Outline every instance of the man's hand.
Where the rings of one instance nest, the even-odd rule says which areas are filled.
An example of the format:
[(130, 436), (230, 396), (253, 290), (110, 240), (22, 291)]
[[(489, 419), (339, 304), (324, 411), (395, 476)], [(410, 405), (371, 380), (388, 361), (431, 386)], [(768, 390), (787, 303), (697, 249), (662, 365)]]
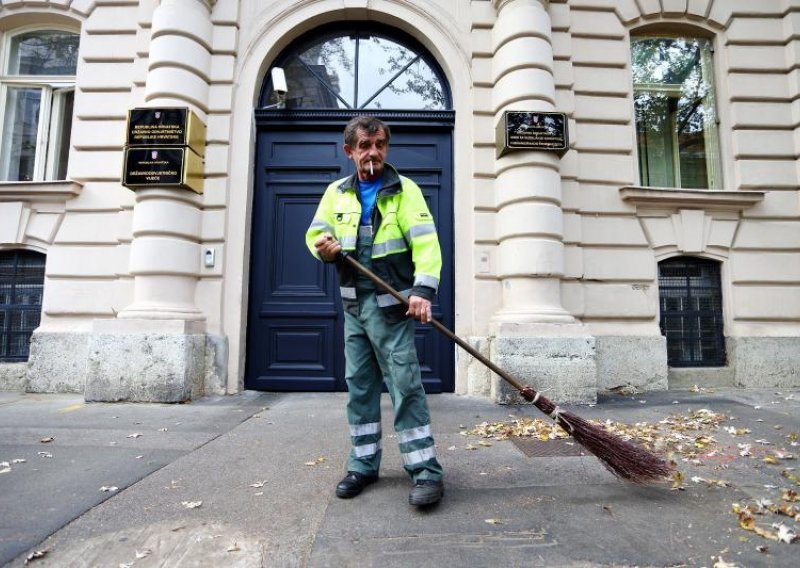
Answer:
[(425, 324), (432, 321), (431, 308), (431, 302), (423, 298), (416, 296), (409, 296), (409, 306), (406, 315), (414, 318)]
[(321, 258), (327, 262), (334, 262), (338, 254), (342, 248), (338, 241), (329, 233), (325, 233), (313, 244)]

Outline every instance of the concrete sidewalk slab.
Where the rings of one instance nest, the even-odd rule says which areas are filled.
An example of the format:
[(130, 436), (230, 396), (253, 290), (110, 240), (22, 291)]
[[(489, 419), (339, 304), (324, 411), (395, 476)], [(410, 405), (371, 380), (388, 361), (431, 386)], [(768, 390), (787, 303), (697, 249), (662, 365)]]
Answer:
[[(586, 418), (657, 422), (670, 414), (708, 408), (736, 418), (724, 424), (752, 427), (752, 435), (735, 438), (721, 429), (713, 434), (727, 454), (726, 460), (679, 464), (686, 477), (684, 491), (671, 491), (669, 483), (642, 488), (618, 481), (593, 457), (528, 457), (510, 441), (491, 441), (489, 446), (478, 446), (479, 439), (461, 433), (479, 423), (509, 419), (509, 415), (537, 418), (542, 414), (530, 407), (501, 407), (479, 399), (449, 395), (429, 396), (438, 451), (446, 473), (446, 495), (439, 507), (420, 511), (407, 505), (410, 484), (401, 466), (388, 399), (383, 401), (384, 454), (381, 480), (354, 500), (336, 500), (332, 489), (344, 472), (349, 443), (342, 394), (301, 394), (269, 395), (266, 409), (99, 504), (36, 547), (50, 552), (35, 564), (42, 566), (409, 566), (712, 566), (719, 556), (738, 566), (795, 566), (799, 544), (770, 542), (740, 528), (730, 504), (748, 498), (766, 498), (791, 484), (779, 468), (733, 455), (738, 441), (762, 438), (776, 448), (789, 432), (800, 430), (800, 402), (793, 393), (725, 391), (700, 393), (670, 392), (606, 398), (597, 406), (572, 409)], [(689, 481), (694, 475), (728, 479), (731, 487), (718, 487)], [(202, 501), (202, 506), (188, 510), (182, 502)], [(21, 556), (11, 566), (22, 566)]]
[[(85, 403), (80, 395), (28, 394), (2, 392), (0, 396), (0, 462), (9, 462), (11, 470), (0, 476), (0, 563), (4, 564), (44, 539), (77, 517), (154, 472), (228, 431), (263, 408), (267, 395), (252, 392), (242, 396), (209, 398), (192, 404), (179, 405), (115, 403)], [(117, 487), (116, 491), (101, 491), (101, 487)], [(50, 443), (40, 441), (52, 437)]]

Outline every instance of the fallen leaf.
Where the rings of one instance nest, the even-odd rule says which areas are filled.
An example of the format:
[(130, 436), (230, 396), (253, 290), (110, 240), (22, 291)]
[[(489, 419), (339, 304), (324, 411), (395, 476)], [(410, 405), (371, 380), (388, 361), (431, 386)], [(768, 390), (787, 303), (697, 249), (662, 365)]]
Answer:
[(304, 465), (309, 466), (316, 466), (321, 464), (325, 462), (327, 458), (323, 457), (319, 457), (312, 461), (305, 462)]
[(188, 509), (192, 509), (200, 507), (202, 505), (202, 501), (182, 501), (182, 503), (181, 503), (184, 507)]
[(134, 439), (142, 436), (142, 434), (140, 433), (132, 433), (127, 436), (127, 438), (134, 438)]
[(153, 552), (149, 549), (145, 549), (141, 551), (135, 551), (136, 558), (138, 559), (142, 559), (148, 556)]
[(49, 453), (51, 452), (45, 452), (41, 451), (36, 453), (43, 458), (53, 458), (53, 454)]
[(800, 497), (798, 494), (798, 492), (792, 489), (788, 489), (783, 492), (781, 499), (789, 502), (796, 502), (800, 501)]
[(446, 449), (449, 451), (454, 451), (458, 448), (455, 446), (451, 446)]
[(168, 430), (168, 428), (164, 427), (165, 428), (161, 428), (157, 431), (162, 432), (167, 432)]
[(491, 443), (484, 441), (480, 441), (477, 443), (481, 446), (486, 447), (491, 447), (492, 445)]
[(675, 470), (672, 475), (672, 481), (671, 490), (679, 490), (683, 489), (683, 484), (685, 477), (683, 473), (679, 470)]
[(17, 458), (19, 459), (13, 459), (11, 463), (13, 464), (17, 464), (26, 463), (27, 460), (22, 458)]
[(763, 545), (761, 545), (756, 547), (756, 550), (761, 553), (767, 553), (768, 551), (768, 547)]
[(55, 438), (51, 436), (49, 436), (41, 439), (40, 438), (40, 443), (49, 443), (53, 442)]
[(119, 488), (115, 486), (101, 486), (99, 490), (99, 491), (104, 492), (114, 492), (118, 491)]
[(262, 491), (261, 492), (257, 492), (253, 494), (256, 496), (263, 496), (264, 494), (264, 492)]
[(485, 519), (485, 523), (489, 524), (498, 525), (505, 524), (502, 520), (494, 518), (488, 518), (490, 519)]
[(780, 465), (781, 462), (774, 456), (768, 455), (762, 459), (762, 462), (766, 463), (770, 465)]
[(32, 561), (43, 557), (49, 553), (49, 549), (45, 549), (41, 550), (37, 550), (29, 554), (23, 564), (27, 564)]
[(713, 568), (737, 568), (737, 564), (729, 563), (724, 560), (722, 556), (719, 556), (715, 562), (713, 566)]
[(782, 524), (773, 524), (773, 527), (778, 529), (777, 538), (778, 541), (788, 544), (792, 544), (798, 537), (796, 533), (792, 531), (786, 525)]
[(266, 479), (265, 481), (262, 481), (251, 484), (248, 486), (255, 488), (259, 488), (263, 487), (266, 483)]

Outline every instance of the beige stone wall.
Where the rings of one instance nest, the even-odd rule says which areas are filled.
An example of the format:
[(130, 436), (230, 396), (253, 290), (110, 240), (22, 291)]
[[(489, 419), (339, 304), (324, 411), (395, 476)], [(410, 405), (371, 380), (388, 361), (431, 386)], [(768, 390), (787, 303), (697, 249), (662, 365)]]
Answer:
[[(559, 162), (564, 253), (560, 303), (597, 337), (629, 337), (658, 351), (658, 307), (657, 262), (675, 255), (694, 254), (722, 261), (726, 337), (800, 337), (800, 19), (800, 0), (553, 0), (545, 2), (550, 19), (556, 109), (569, 114), (572, 148)], [(206, 332), (229, 339), (228, 392), (242, 388), (254, 153), (253, 107), (270, 62), (295, 38), (319, 25), (350, 18), (372, 20), (403, 29), (428, 48), (442, 66), (452, 89), (456, 114), (454, 145), (455, 197), (456, 332), (485, 349), (493, 317), (502, 307), (499, 224), (512, 209), (499, 202), (494, 135), (500, 89), (510, 90), (509, 72), (495, 69), (497, 2), (473, 0), (322, 0), (315, 2), (266, 2), (259, 0), (217, 0), (211, 10), (212, 38), (208, 46), (182, 46), (179, 33), (157, 60), (194, 70), (184, 99), (175, 99), (175, 105), (191, 105), (208, 125), (205, 192), (197, 201), (200, 237), (187, 245), (186, 271), (197, 278), (193, 301), (206, 319)], [(158, 0), (33, 1), (4, 2), (0, 8), (0, 28), (56, 21), (73, 25), (81, 37), (69, 177), (83, 185), (80, 191), (65, 190), (57, 201), (0, 199), (0, 219), (5, 223), (3, 246), (24, 246), (48, 253), (42, 331), (88, 333), (95, 319), (110, 319), (134, 301), (134, 279), (131, 272), (135, 195), (120, 185), (126, 110), (144, 104), (150, 61), (152, 19)], [(737, 193), (716, 201), (659, 199), (620, 188), (638, 185), (630, 64), (630, 33), (655, 24), (666, 30), (700, 30), (714, 37), (714, 61), (725, 194)], [(489, 376), (458, 354), (457, 392), (488, 393)], [(203, 268), (200, 254), (206, 248), (216, 249), (216, 267)], [(207, 96), (193, 96), (194, 88), (207, 89)]]
[[(763, 334), (800, 335), (800, 279), (792, 267), (800, 265), (800, 205), (798, 201), (797, 138), (797, 56), (795, 35), (800, 3), (787, 1), (753, 2), (731, 0), (655, 2), (572, 0), (550, 3), (554, 32), (561, 109), (574, 117), (574, 148), (562, 162), (566, 214), (567, 276), (563, 284), (566, 305), (599, 335), (658, 334), (657, 260), (680, 254), (696, 254), (723, 261), (723, 294), (725, 298), (726, 336)], [(622, 185), (638, 185), (629, 56), (629, 33), (654, 24), (664, 30), (685, 31), (693, 29), (714, 35), (714, 62), (725, 190), (764, 190), (764, 200), (732, 212), (712, 203), (700, 205), (645, 205), (619, 198)], [(687, 244), (697, 234), (697, 244)]]

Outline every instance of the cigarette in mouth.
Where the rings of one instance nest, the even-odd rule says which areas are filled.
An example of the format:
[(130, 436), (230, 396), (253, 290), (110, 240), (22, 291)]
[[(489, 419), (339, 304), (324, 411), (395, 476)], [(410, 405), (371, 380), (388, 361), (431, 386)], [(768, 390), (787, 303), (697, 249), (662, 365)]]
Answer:
[(370, 175), (372, 176), (374, 175), (373, 164), (371, 160), (369, 163), (370, 171)]

